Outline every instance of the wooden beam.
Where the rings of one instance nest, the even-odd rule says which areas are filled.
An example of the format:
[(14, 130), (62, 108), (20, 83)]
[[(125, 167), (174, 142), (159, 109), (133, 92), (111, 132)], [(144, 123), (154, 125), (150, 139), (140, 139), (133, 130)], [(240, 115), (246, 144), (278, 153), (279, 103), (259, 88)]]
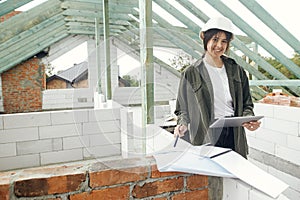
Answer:
[(104, 32), (103, 30), (104, 40), (103, 42), (104, 46), (104, 60), (106, 75), (106, 96), (107, 100), (111, 100), (112, 99), (111, 76), (111, 70), (110, 51), (110, 35), (109, 16), (109, 5), (108, 0), (102, 0), (103, 8), (103, 22)]
[(300, 80), (250, 80), (249, 83), (251, 86), (298, 86), (299, 88), (300, 84)]
[(2, 3), (0, 3), (0, 16), (3, 16), (9, 13), (26, 4), (34, 0), (17, 0), (19, 1), (13, 0), (8, 0)]
[[(144, 0), (139, 0), (140, 20), (140, 50), (141, 72), (142, 76), (141, 77), (142, 85), (141, 83), (142, 91), (142, 102), (143, 124), (143, 128), (145, 128), (147, 124), (154, 124), (154, 77), (153, 54), (153, 42), (152, 37), (153, 39), (152, 15), (152, 1)], [(146, 153), (145, 145), (143, 148), (144, 153)], [(146, 135), (144, 135), (143, 139), (146, 139)]]
[(300, 78), (300, 70), (299, 66), (294, 63), (289, 59), (272, 44), (262, 36), (253, 28), (246, 23), (243, 19), (234, 12), (220, 0), (204, 0), (216, 9), (225, 16), (232, 20), (232, 22), (240, 28), (248, 35), (252, 37), (254, 41), (255, 41), (278, 60), (280, 62), (290, 70), (293, 74), (299, 78)]
[(0, 43), (2, 43), (26, 30), (27, 30), (44, 21), (62, 12), (60, 8), (60, 3), (62, 3), (58, 0), (49, 0), (44, 3), (37, 6), (31, 9), (30, 12), (28, 11), (21, 13), (1, 23), (0, 24)]
[(43, 38), (42, 37), (43, 41), (38, 44), (36, 44), (35, 48), (31, 49), (33, 50), (27, 51), (24, 47), (22, 54), (19, 55), (12, 59), (5, 65), (0, 65), (2, 66), (0, 69), (0, 73), (2, 73), (7, 70), (8, 70), (12, 67), (26, 60), (34, 55), (35, 55), (51, 45), (52, 44), (68, 36), (68, 32), (67, 34), (66, 30), (62, 30), (61, 32), (50, 38), (47, 37)]
[(253, 13), (266, 25), (274, 32), (284, 41), (288, 44), (299, 54), (300, 54), (300, 41), (295, 37), (284, 27), (271, 15), (259, 4), (255, 1), (244, 0), (240, 0), (241, 3), (246, 7)]

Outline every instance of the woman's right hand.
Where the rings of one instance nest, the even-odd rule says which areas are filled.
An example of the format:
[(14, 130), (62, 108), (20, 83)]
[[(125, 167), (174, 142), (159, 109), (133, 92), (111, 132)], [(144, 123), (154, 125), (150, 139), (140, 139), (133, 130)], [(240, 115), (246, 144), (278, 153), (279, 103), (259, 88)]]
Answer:
[(183, 137), (188, 128), (187, 127), (186, 125), (177, 125), (174, 130), (174, 137), (180, 136), (178, 137)]

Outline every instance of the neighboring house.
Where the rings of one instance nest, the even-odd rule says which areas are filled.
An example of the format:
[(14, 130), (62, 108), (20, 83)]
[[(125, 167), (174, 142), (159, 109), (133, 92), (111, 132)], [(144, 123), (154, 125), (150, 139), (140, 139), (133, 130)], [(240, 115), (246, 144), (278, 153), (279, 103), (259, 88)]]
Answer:
[(74, 66), (68, 69), (50, 77), (46, 79), (46, 88), (49, 89), (56, 89), (75, 88), (88, 88), (88, 65), (87, 61), (85, 61), (79, 64), (74, 64)]

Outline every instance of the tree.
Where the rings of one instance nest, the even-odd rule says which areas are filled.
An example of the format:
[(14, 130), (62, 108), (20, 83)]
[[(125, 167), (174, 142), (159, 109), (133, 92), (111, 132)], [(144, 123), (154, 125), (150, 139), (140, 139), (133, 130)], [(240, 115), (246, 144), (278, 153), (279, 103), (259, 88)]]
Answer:
[(189, 66), (194, 62), (192, 57), (189, 55), (181, 52), (177, 55), (173, 57), (175, 58), (170, 59), (171, 64), (170, 65), (180, 72), (182, 72), (185, 68)]
[[(275, 68), (288, 78), (291, 79), (298, 79), (292, 72), (288, 70), (285, 66), (275, 59), (274, 58), (266, 57), (264, 59)], [(300, 67), (300, 56), (299, 54), (295, 54), (293, 58), (290, 59), (294, 62), (294, 63)], [(259, 66), (259, 71), (260, 71), (266, 76), (270, 79), (274, 79), (275, 78), (266, 71), (260, 67)]]
[(139, 87), (140, 83), (139, 85), (139, 80), (138, 80), (132, 76), (128, 75), (124, 75), (122, 78), (128, 82), (129, 87)]

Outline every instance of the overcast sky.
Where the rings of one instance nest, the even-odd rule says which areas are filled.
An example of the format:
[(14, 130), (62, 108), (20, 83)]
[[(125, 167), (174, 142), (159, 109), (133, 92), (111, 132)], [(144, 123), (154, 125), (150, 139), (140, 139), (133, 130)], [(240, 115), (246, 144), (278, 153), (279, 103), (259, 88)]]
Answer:
[[(289, 31), (300, 41), (300, 21), (299, 23), (300, 15), (299, 9), (300, 7), (300, 0), (258, 0), (256, 1), (275, 18), (280, 23)], [(225, 4), (233, 10), (256, 30), (287, 56), (291, 57), (294, 53), (293, 49), (284, 42), (265, 25), (248, 10), (237, 0), (223, 0), (224, 4)], [(75, 63), (79, 63), (87, 59), (86, 44), (82, 44), (65, 55), (51, 63), (55, 66), (64, 66), (67, 68), (71, 66)], [(209, 17), (213, 17), (221, 15), (216, 10), (203, 0), (189, 0), (196, 6), (200, 9), (205, 11), (205, 12)], [(18, 10), (25, 11), (47, 0), (35, 0), (35, 1), (18, 9)], [(138, 62), (133, 59), (128, 58), (124, 55), (119, 55), (120, 59), (120, 62), (128, 61), (137, 67), (138, 67)], [(178, 10), (179, 9), (194, 21), (199, 24), (199, 27), (203, 25), (201, 21), (197, 19), (179, 6), (178, 5)], [(167, 17), (170, 22), (176, 25), (182, 24), (172, 17), (165, 13), (163, 17)], [(164, 12), (153, 2), (153, 9), (158, 11), (160, 13)], [(179, 4), (174, 0), (166, 0), (175, 6)], [(270, 56), (260, 48), (261, 53), (265, 54), (266, 56)], [(236, 29), (238, 34), (243, 34), (241, 30)], [(171, 55), (172, 53), (166, 51), (166, 53)], [(120, 73), (126, 73), (125, 71)]]

